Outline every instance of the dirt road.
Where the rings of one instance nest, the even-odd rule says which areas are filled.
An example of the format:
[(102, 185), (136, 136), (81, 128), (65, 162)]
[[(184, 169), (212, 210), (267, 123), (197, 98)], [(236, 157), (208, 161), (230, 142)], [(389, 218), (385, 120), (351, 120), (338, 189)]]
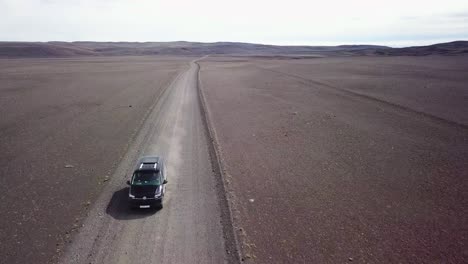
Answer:
[[(203, 124), (197, 92), (197, 81), (198, 67), (193, 61), (187, 70), (182, 72), (166, 90), (157, 103), (138, 136), (116, 171), (111, 181), (95, 204), (81, 230), (62, 258), (62, 263), (221, 263), (229, 261), (226, 254), (221, 221), (220, 208), (217, 197), (216, 180), (211, 167), (206, 130)], [(127, 204), (128, 189), (125, 183), (137, 158), (142, 155), (158, 155), (166, 158), (169, 181), (163, 210), (129, 210)]]

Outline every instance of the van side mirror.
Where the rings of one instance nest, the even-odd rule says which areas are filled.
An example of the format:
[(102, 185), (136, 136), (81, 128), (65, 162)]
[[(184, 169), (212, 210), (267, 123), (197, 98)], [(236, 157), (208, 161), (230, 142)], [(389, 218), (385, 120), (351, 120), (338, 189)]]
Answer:
[(127, 185), (131, 185), (130, 181), (128, 179), (126, 183)]
[(167, 184), (168, 182), (169, 181), (165, 180), (164, 179), (163, 184)]

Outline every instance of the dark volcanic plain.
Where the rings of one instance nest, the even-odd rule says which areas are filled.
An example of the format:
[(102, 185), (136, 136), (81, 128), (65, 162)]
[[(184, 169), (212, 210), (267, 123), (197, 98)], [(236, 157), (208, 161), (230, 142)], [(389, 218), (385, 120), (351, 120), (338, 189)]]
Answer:
[[(458, 41), (427, 46), (397, 49), (379, 46), (287, 47), (241, 43), (193, 43), (189, 42), (145, 43), (50, 42), (44, 43), (0, 42), (0, 91), (0, 263), (36, 263), (57, 262), (64, 249), (78, 260), (123, 260), (132, 255), (122, 250), (114, 253), (115, 245), (135, 247), (144, 261), (163, 251), (166, 262), (180, 262), (223, 258), (217, 215), (228, 211), (212, 190), (219, 187), (208, 172), (217, 170), (209, 161), (207, 143), (196, 91), (198, 67), (190, 56), (219, 54), (200, 60), (199, 82), (208, 114), (208, 124), (213, 131), (233, 220), (244, 261), (262, 263), (340, 263), (352, 261), (360, 263), (468, 263), (468, 55), (468, 41)], [(117, 167), (131, 168), (131, 155), (144, 152), (133, 145), (145, 130), (150, 144), (165, 142), (164, 150), (180, 160), (168, 189), (173, 192), (163, 212), (150, 217), (125, 222), (107, 215), (100, 229), (83, 223), (99, 222), (110, 190), (123, 187), (125, 175)], [(141, 233), (150, 236), (158, 231), (145, 233), (144, 227), (164, 231), (166, 236), (152, 236), (153, 241), (166, 237), (164, 246), (174, 250), (139, 247), (128, 238), (138, 240)], [(110, 213), (125, 204), (111, 202)], [(67, 245), (77, 236), (82, 243)], [(393, 55), (431, 55), (405, 58)], [(124, 57), (120, 55), (146, 55), (137, 57)], [(229, 232), (228, 222), (221, 224)]]
[(201, 61), (200, 81), (224, 170), (236, 230), (240, 239), (244, 259), (260, 263), (342, 263), (352, 261), (359, 263), (467, 263), (468, 257), (468, 57), (429, 57), (361, 57), (288, 60), (249, 58), (212, 57)]
[(45, 263), (55, 258), (79, 226), (88, 207), (95, 199), (124, 154), (131, 140), (140, 127), (146, 115), (162, 91), (188, 62), (189, 58), (155, 57), (115, 57), (109, 58), (57, 59), (38, 59), (0, 60), (0, 199), (0, 263)]

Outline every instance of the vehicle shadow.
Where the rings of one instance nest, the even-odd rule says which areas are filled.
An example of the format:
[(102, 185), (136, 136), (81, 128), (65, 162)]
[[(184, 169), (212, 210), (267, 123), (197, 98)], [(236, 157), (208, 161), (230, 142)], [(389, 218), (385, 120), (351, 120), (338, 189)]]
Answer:
[(128, 200), (128, 194), (130, 188), (126, 187), (120, 190), (119, 190), (114, 193), (106, 209), (106, 213), (115, 219), (120, 220), (127, 220), (138, 219), (148, 217), (153, 215), (160, 210), (156, 208), (142, 209), (133, 209), (129, 207)]

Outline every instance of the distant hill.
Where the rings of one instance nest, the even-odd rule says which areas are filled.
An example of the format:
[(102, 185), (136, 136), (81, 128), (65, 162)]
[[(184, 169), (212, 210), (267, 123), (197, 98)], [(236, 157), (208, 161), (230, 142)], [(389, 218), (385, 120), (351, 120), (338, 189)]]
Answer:
[(62, 57), (85, 56), (94, 56), (99, 55), (95, 51), (69, 43), (49, 42), (45, 43), (27, 42), (0, 42), (0, 57), (23, 57), (27, 58), (32, 57)]
[(5, 58), (60, 57), (93, 56), (153, 55), (176, 55), (197, 56), (210, 54), (215, 55), (270, 56), (317, 56), (321, 57), (334, 56), (370, 56), (374, 55), (387, 56), (408, 55), (415, 56), (436, 54), (441, 55), (452, 55), (468, 53), (468, 41), (458, 41), (427, 46), (400, 48), (392, 48), (384, 46), (370, 45), (312, 46), (283, 46), (230, 42), (224, 42), (206, 43), (181, 41), (169, 42), (82, 42), (0, 42), (0, 57)]
[(451, 55), (464, 54), (468, 54), (468, 41), (453, 41), (455, 42), (442, 43), (426, 46), (420, 46), (401, 48), (396, 48), (384, 49), (376, 51), (376, 54), (381, 55), (402, 55), (413, 56), (436, 55)]
[(349, 52), (371, 49), (387, 48), (389, 47), (363, 45), (347, 46), (283, 46), (256, 44), (247, 43), (227, 42), (204, 43), (194, 42), (176, 41), (178, 42), (148, 42), (144, 43), (122, 42), (74, 42), (73, 44), (96, 52), (102, 55), (195, 55), (205, 55), (209, 54), (220, 55), (310, 55), (348, 55)]

